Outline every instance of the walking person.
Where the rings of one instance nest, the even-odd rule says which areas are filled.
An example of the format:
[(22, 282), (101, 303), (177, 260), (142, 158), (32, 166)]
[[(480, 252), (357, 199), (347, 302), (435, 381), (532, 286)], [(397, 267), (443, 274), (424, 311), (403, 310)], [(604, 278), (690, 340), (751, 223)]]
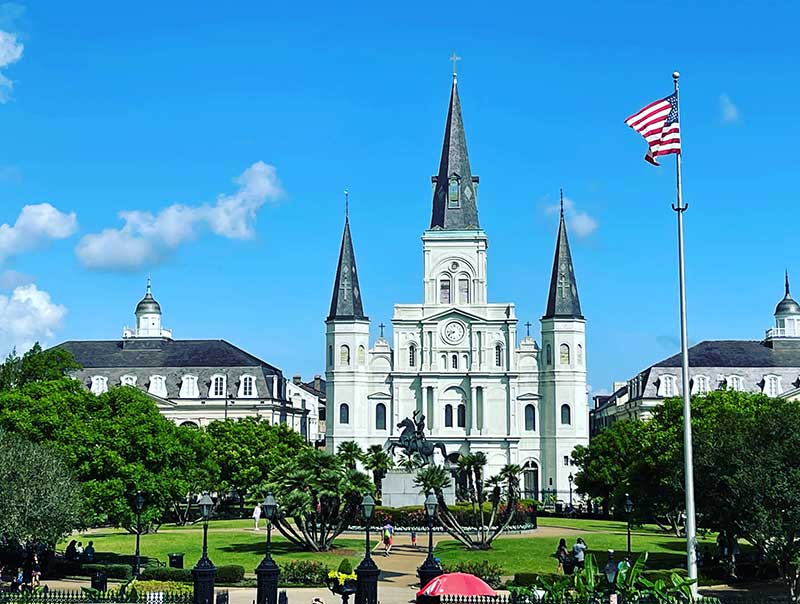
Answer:
[(262, 510), (260, 505), (256, 504), (253, 511), (252, 516), (254, 520), (254, 530), (258, 531), (259, 527), (259, 522), (262, 514)]
[(573, 556), (575, 560), (575, 567), (579, 569), (584, 569), (585, 563), (585, 554), (587, 547), (583, 539), (578, 537), (575, 544), (573, 546)]
[(394, 529), (390, 522), (388, 522), (383, 526), (382, 533), (384, 548), (384, 555), (387, 556), (391, 553), (391, 551)]
[(410, 535), (412, 547), (415, 549), (417, 548), (417, 534), (415, 530), (412, 530)]
[(563, 537), (560, 540), (555, 554), (558, 561), (557, 573), (564, 573), (564, 565), (567, 560), (569, 553), (567, 547), (566, 541)]

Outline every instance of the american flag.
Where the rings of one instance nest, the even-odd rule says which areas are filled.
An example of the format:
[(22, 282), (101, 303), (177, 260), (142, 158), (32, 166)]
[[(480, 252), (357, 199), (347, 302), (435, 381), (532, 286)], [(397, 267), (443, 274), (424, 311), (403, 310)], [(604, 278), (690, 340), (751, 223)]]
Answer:
[(644, 159), (654, 165), (658, 165), (657, 156), (674, 153), (679, 154), (681, 150), (678, 103), (677, 95), (673, 93), (672, 95), (649, 104), (639, 111), (626, 119), (625, 123), (643, 136), (648, 143), (649, 147)]

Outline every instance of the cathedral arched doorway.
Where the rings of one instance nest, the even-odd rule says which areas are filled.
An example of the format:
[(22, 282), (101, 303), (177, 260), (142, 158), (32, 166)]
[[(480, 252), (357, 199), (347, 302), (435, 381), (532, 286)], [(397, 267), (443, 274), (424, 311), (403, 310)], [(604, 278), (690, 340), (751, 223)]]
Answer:
[(522, 494), (524, 499), (539, 499), (539, 468), (537, 462), (530, 460), (523, 465), (523, 492)]

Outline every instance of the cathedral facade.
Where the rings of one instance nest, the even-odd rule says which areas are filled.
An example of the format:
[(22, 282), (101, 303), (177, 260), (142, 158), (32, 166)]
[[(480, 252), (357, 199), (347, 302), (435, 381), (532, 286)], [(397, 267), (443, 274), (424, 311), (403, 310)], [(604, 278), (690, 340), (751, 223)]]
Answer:
[(370, 346), (370, 324), (361, 298), (349, 218), (345, 222), (330, 311), (326, 322), (327, 448), (334, 451), (342, 441), (354, 441), (365, 447), (397, 442), (399, 421), (424, 414), (427, 438), (445, 444), (448, 454), (482, 451), (488, 457), (487, 477), (497, 473), (505, 464), (518, 464), (524, 468), (524, 496), (538, 499), (552, 494), (565, 501), (570, 490), (571, 452), (577, 444), (589, 444), (586, 374), (585, 322), (580, 305), (563, 213), (560, 220), (547, 305), (541, 321), (541, 346), (528, 334), (520, 339), (514, 304), (488, 301), (488, 235), (480, 228), (477, 203), (479, 178), (471, 173), (457, 85), (454, 75), (438, 174), (432, 178), (433, 196), (430, 228), (422, 234), (424, 277), (422, 303), (395, 305), (390, 340), (382, 335)]

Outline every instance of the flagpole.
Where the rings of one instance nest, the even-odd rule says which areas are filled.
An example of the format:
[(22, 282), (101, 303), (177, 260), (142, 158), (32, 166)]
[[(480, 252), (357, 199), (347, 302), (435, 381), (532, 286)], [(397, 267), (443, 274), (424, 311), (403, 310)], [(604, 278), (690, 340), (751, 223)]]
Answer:
[[(691, 416), (691, 396), (690, 389), (685, 282), (683, 216), (688, 206), (683, 204), (682, 195), (681, 153), (676, 153), (677, 206), (673, 204), (672, 208), (677, 213), (680, 314), (682, 379), (684, 434), (685, 496), (686, 517), (685, 524), (687, 551), (687, 570), (689, 579), (697, 579), (696, 524), (694, 494), (693, 459)], [(679, 72), (675, 71), (673, 75), (675, 93), (679, 111)], [(692, 593), (697, 597), (697, 587), (696, 583), (692, 585)]]

